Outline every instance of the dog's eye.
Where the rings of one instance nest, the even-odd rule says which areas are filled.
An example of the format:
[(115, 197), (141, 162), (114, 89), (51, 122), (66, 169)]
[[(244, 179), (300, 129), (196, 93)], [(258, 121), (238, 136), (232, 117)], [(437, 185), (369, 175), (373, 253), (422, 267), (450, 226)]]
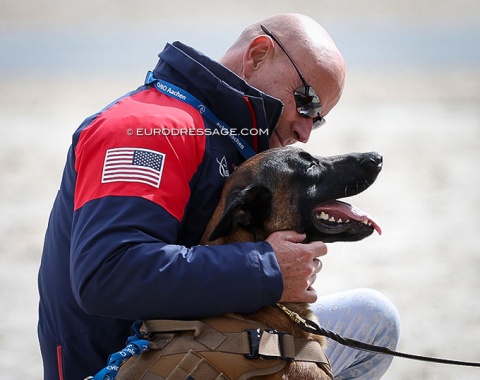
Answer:
[(300, 157), (304, 160), (310, 163), (310, 166), (314, 165), (318, 165), (319, 164), (319, 160), (315, 157), (306, 152), (300, 152)]

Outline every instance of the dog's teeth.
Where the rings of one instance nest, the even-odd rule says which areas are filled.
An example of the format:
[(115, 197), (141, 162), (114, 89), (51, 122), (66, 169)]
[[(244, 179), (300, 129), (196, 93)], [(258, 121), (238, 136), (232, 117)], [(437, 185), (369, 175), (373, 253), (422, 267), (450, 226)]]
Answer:
[(338, 223), (342, 223), (342, 219), (338, 219), (337, 221)]
[(366, 220), (362, 222), (363, 224), (368, 225), (368, 220)]
[(328, 220), (329, 217), (330, 216), (322, 211), (319, 217), (319, 219)]
[(348, 219), (344, 222), (349, 223), (350, 221), (350, 219)]
[(335, 222), (335, 220), (332, 216), (330, 219), (327, 220), (330, 222)]

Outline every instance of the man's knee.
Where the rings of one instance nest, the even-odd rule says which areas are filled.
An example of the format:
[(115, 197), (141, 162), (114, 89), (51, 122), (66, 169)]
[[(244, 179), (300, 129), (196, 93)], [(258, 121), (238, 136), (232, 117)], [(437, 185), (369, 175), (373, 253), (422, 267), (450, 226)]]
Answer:
[[(400, 334), (400, 317), (397, 309), (391, 301), (382, 293), (368, 288), (360, 288), (319, 297), (318, 302), (311, 306), (319, 319), (322, 326), (327, 329), (349, 338), (371, 344), (388, 347), (393, 350), (397, 347)], [(391, 364), (393, 357), (386, 355), (381, 355), (346, 347), (336, 342), (329, 340), (326, 351), (333, 368), (336, 379), (367, 379), (372, 380), (381, 378)]]
[(352, 306), (354, 309), (352, 313), (362, 320), (365, 329), (370, 328), (370, 332), (365, 334), (369, 335), (372, 344), (387, 346), (392, 349), (396, 348), (399, 342), (401, 322), (399, 312), (393, 303), (382, 293), (376, 290), (367, 288), (363, 288), (357, 290), (353, 298)]
[(328, 295), (320, 298), (313, 308), (323, 326), (345, 336), (354, 338), (369, 343), (373, 343), (379, 345), (385, 345), (392, 349), (396, 348), (398, 344), (400, 333), (400, 318), (398, 310), (392, 302), (383, 294), (376, 290), (368, 288), (361, 288)]

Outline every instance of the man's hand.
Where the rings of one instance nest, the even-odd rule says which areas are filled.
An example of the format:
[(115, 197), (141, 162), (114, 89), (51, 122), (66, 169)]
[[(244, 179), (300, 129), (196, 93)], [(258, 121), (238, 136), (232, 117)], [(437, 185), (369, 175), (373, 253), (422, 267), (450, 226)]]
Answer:
[(283, 293), (280, 302), (303, 302), (312, 303), (316, 301), (317, 297), (316, 291), (311, 287), (316, 278), (316, 274), (322, 269), (322, 262), (317, 258), (327, 253), (327, 246), (322, 242), (313, 242), (306, 244), (301, 243), (305, 238), (305, 234), (300, 234), (294, 231), (279, 231), (271, 234), (266, 240), (272, 246), (279, 264), (283, 279), (284, 285)]

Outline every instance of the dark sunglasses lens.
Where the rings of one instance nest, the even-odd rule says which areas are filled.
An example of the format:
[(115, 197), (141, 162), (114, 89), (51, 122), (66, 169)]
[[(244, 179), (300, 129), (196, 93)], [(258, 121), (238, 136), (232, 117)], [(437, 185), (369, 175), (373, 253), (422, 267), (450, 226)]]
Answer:
[(317, 129), (325, 123), (325, 119), (319, 115), (322, 110), (322, 106), (320, 100), (318, 96), (315, 92), (312, 87), (308, 86), (309, 87), (303, 86), (296, 89), (294, 96), (297, 109), (297, 112), (303, 116), (308, 117), (313, 119), (313, 129)]
[(303, 115), (311, 117), (317, 116), (322, 111), (322, 106), (319, 99), (317, 95), (311, 87), (305, 87), (303, 86), (296, 89), (294, 93), (295, 100), (298, 111)]
[(313, 98), (314, 97), (303, 94), (300, 94), (296, 92), (295, 91), (295, 95), (294, 95), (297, 109), (298, 108), (302, 108), (307, 109), (311, 108), (313, 99)]

